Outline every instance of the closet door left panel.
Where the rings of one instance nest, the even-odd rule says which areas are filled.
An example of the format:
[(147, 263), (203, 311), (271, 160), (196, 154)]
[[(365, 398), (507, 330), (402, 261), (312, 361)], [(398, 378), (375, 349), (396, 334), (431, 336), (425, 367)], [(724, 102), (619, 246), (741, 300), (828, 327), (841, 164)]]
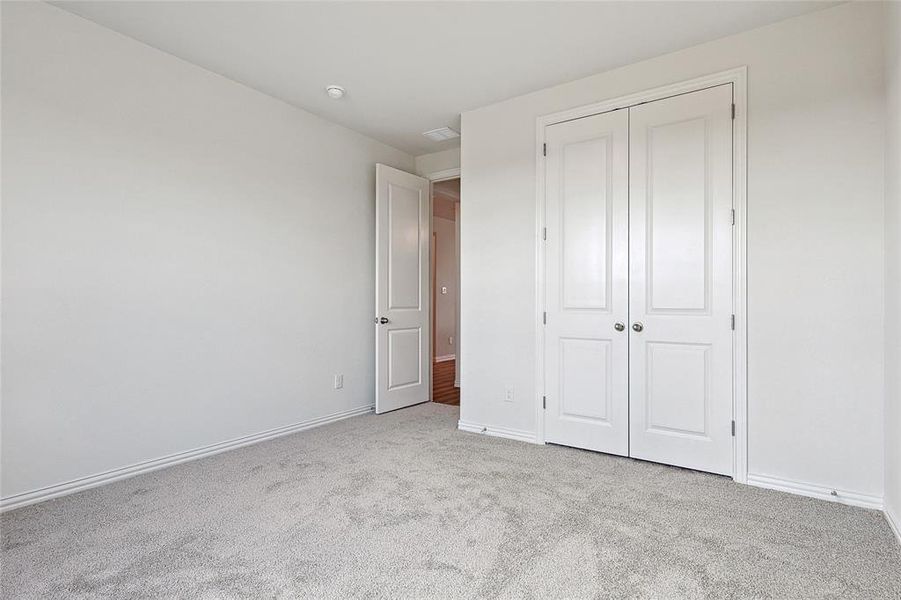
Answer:
[(628, 110), (620, 110), (549, 126), (546, 130), (546, 266), (545, 385), (545, 438), (547, 442), (628, 456), (628, 334), (621, 329), (628, 320)]

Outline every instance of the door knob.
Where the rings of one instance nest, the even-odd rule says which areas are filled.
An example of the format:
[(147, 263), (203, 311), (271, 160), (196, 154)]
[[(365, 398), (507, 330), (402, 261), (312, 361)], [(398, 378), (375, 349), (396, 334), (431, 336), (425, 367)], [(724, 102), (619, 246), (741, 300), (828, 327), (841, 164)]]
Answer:
[(375, 321), (376, 323), (385, 324), (389, 323), (389, 319), (388, 319), (384, 317), (379, 317), (381, 318), (376, 318)]
[(620, 332), (624, 330), (625, 329), (625, 325), (622, 323), (620, 322), (616, 322), (614, 326), (615, 330)]
[(641, 332), (643, 329), (643, 324), (639, 322), (632, 323), (632, 327), (633, 331), (637, 332)]

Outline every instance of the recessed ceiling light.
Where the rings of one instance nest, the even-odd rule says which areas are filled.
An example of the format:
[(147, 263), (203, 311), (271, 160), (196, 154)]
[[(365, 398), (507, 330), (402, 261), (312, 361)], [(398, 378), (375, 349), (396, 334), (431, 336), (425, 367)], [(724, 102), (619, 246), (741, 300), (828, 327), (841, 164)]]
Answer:
[(329, 97), (333, 99), (339, 99), (343, 98), (345, 94), (345, 90), (342, 86), (334, 85), (330, 85), (326, 87), (326, 91)]
[(459, 137), (461, 135), (456, 131), (446, 127), (440, 128), (424, 132), (423, 135), (429, 139), (435, 141), (442, 141)]

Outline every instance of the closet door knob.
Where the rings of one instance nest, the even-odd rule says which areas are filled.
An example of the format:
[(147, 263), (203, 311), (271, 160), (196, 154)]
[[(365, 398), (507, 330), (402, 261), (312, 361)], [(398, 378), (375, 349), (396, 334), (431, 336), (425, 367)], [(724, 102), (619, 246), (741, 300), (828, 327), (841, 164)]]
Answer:
[(643, 324), (639, 322), (635, 322), (632, 326), (633, 331), (637, 332), (641, 332), (643, 329)]
[(615, 330), (620, 332), (624, 330), (625, 329), (625, 325), (622, 323), (620, 322), (616, 322), (614, 326)]

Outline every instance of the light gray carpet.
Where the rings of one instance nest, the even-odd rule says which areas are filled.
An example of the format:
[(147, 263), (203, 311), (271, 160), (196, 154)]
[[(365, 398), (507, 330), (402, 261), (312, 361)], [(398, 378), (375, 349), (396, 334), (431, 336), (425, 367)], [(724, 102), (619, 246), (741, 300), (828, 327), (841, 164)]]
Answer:
[(408, 598), (901, 598), (901, 551), (880, 513), (738, 485), (725, 478), (565, 448), (539, 446), (456, 431), (457, 407), (423, 405), (386, 415), (359, 417), (8, 513), (2, 517), (2, 598)]

